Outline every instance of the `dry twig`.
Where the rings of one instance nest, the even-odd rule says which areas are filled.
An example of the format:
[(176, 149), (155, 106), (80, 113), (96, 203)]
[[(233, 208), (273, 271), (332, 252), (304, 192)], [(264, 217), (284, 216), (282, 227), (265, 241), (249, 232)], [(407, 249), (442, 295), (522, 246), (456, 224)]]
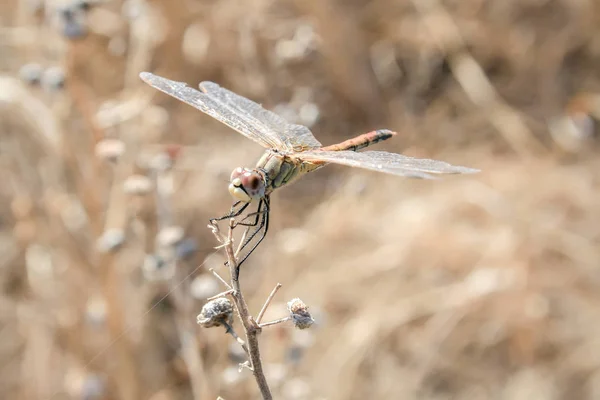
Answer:
[[(219, 242), (222, 243), (227, 255), (228, 263), (231, 279), (231, 286), (233, 290), (230, 294), (243, 327), (246, 338), (247, 348), (244, 348), (250, 359), (250, 363), (249, 368), (252, 372), (260, 390), (262, 396), (264, 400), (272, 399), (272, 395), (263, 370), (260, 354), (258, 339), (258, 334), (262, 331), (260, 327), (250, 314), (248, 307), (242, 293), (237, 270), (238, 266), (237, 261), (233, 247), (233, 226), (234, 220), (230, 220), (229, 228), (227, 238), (224, 239), (217, 225), (212, 223), (209, 227)], [(228, 333), (233, 334), (234, 333), (230, 326), (227, 326)], [(271, 300), (267, 300), (267, 305)]]

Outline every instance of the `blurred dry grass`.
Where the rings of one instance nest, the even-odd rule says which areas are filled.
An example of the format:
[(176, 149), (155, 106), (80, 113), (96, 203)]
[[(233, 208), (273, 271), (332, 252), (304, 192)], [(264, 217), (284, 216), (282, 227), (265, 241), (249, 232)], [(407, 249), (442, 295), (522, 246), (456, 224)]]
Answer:
[[(8, 399), (91, 398), (120, 399), (257, 398), (248, 370), (237, 375), (237, 360), (228, 351), (230, 340), (222, 331), (186, 327), (204, 303), (190, 294), (194, 288), (204, 294), (214, 290), (206, 267), (220, 267), (222, 259), (206, 226), (208, 218), (225, 213), (231, 203), (225, 184), (233, 167), (252, 165), (263, 150), (210, 118), (145, 86), (136, 75), (144, 69), (192, 85), (210, 79), (310, 127), (321, 142), (327, 145), (375, 128), (390, 128), (402, 134), (378, 148), (433, 158), (483, 169), (481, 174), (432, 182), (410, 181), (330, 165), (274, 195), (271, 234), (242, 270), (251, 305), (256, 311), (277, 281), (282, 283), (279, 302), (298, 296), (311, 306), (320, 325), (306, 336), (281, 326), (262, 333), (262, 350), (277, 399), (595, 399), (600, 397), (598, 335), (600, 235), (599, 165), (595, 122), (599, 112), (600, 2), (592, 0), (474, 0), (272, 1), (114, 0), (93, 8), (87, 16), (89, 35), (75, 41), (64, 40), (53, 10), (62, 1), (47, 1), (47, 14), (31, 11), (32, 1), (9, 0), (0, 4), (0, 172), (0, 284), (0, 397)], [(142, 272), (146, 253), (154, 251), (154, 237), (161, 227), (152, 196), (126, 195), (121, 188), (128, 175), (148, 173), (135, 162), (159, 143), (195, 144), (194, 170), (176, 171), (163, 182), (170, 219), (199, 244), (193, 259), (178, 262), (175, 284), (148, 280)], [(28, 86), (18, 80), (20, 66), (33, 62), (66, 70), (66, 89), (54, 91)], [(116, 166), (96, 158), (95, 145), (105, 137), (119, 137), (128, 147)], [(126, 242), (117, 252), (99, 253), (96, 241), (109, 227), (126, 231)], [(189, 343), (197, 343), (200, 365), (190, 374)], [(194, 340), (180, 336), (186, 329), (194, 331)], [(201, 390), (192, 394), (190, 380)]]

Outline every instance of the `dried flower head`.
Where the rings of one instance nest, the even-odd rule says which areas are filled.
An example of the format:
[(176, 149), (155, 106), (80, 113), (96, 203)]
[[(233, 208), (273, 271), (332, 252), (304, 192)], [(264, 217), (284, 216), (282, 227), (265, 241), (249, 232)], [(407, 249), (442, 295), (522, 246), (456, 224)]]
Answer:
[(303, 301), (298, 298), (295, 298), (287, 303), (288, 309), (290, 313), (290, 316), (296, 328), (301, 329), (305, 329), (310, 327), (314, 322), (314, 320), (310, 314), (307, 306)]
[(233, 318), (233, 305), (229, 299), (221, 297), (207, 302), (203, 307), (200, 314), (197, 317), (197, 323), (203, 327), (207, 328), (219, 326), (226, 324), (231, 325)]

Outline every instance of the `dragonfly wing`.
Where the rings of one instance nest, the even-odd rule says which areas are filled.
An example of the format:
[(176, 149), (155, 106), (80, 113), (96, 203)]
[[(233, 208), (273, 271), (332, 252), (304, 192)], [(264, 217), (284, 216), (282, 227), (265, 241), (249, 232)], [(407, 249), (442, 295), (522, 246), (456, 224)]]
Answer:
[(286, 146), (288, 151), (297, 152), (301, 152), (309, 150), (321, 148), (322, 144), (316, 139), (308, 127), (302, 125), (288, 124), (282, 134), (282, 138)]
[(302, 160), (314, 162), (324, 162), (344, 165), (387, 173), (395, 175), (413, 178), (431, 179), (436, 174), (462, 174), (479, 172), (479, 170), (460, 166), (455, 166), (445, 162), (436, 160), (415, 158), (406, 156), (400, 154), (381, 151), (367, 151), (363, 152), (343, 151), (308, 151), (299, 155)]
[(284, 149), (288, 147), (268, 120), (260, 117), (260, 110), (267, 111), (252, 101), (220, 87), (216, 84), (211, 82), (203, 82), (200, 86), (203, 92), (190, 87), (186, 83), (174, 81), (146, 72), (141, 72), (140, 78), (153, 87), (196, 108), (228, 126), (245, 136), (267, 148)]
[(206, 81), (199, 84), (200, 89), (221, 102), (228, 105), (231, 109), (235, 109), (238, 113), (246, 116), (247, 120), (251, 121), (255, 124), (260, 125), (271, 130), (283, 144), (278, 148), (291, 152), (298, 152), (322, 147), (322, 145), (314, 136), (307, 126), (292, 124), (283, 118), (275, 113), (265, 109), (260, 105), (248, 99), (226, 89), (215, 83)]

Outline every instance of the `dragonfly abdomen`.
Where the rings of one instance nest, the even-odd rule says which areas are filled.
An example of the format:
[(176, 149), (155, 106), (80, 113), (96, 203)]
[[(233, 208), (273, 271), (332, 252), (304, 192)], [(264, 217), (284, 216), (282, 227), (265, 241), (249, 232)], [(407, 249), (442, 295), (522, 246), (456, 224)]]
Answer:
[(324, 147), (320, 150), (329, 151), (343, 151), (345, 150), (356, 151), (382, 141), (390, 138), (397, 133), (386, 129), (380, 129), (363, 134), (356, 137), (334, 145)]

